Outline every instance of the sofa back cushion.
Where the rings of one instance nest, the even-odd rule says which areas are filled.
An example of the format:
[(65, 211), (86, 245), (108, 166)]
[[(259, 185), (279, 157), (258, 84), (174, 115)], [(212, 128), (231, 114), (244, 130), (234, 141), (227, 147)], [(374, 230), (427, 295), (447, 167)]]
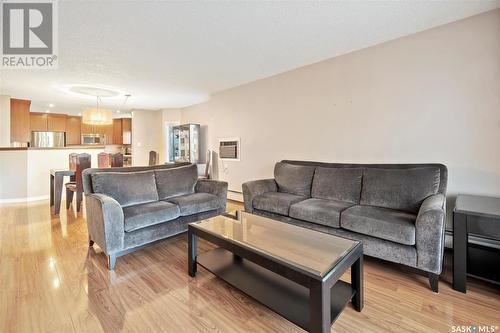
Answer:
[(122, 207), (151, 202), (158, 201), (158, 196), (155, 179), (155, 173), (152, 171), (128, 172), (112, 172), (94, 173), (91, 175), (94, 192), (103, 194), (111, 197), (118, 201)]
[(363, 175), (363, 181), (361, 199), (360, 203), (363, 205), (368, 205), (389, 208), (413, 213), (417, 213), (424, 199), (431, 195), (436, 194), (439, 188), (440, 182), (440, 169), (437, 167), (416, 167), (418, 168), (400, 169), (388, 169), (366, 168)]
[(362, 168), (339, 168), (317, 167), (315, 171), (312, 186), (312, 190), (311, 197), (316, 198), (348, 202), (358, 204), (360, 200), (361, 189), (363, 170)]
[(311, 192), (312, 179), (314, 175), (315, 167), (294, 165), (281, 162), (275, 164), (274, 177), (278, 187), (278, 192), (288, 193), (298, 195), (309, 197)]
[(159, 170), (155, 170), (157, 188), (159, 199), (162, 200), (176, 196), (194, 193), (194, 189), (198, 178), (197, 165), (192, 165), (175, 168)]

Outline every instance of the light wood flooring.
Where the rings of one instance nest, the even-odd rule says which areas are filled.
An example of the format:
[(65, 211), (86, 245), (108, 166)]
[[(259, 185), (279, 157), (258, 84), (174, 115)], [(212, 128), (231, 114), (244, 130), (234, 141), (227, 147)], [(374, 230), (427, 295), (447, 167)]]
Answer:
[[(62, 208), (60, 217), (51, 216), (47, 200), (37, 203), (0, 205), (0, 332), (260, 332), (303, 332), (301, 329), (220, 280), (200, 267), (196, 278), (190, 278), (187, 273), (187, 243), (185, 234), (159, 243), (134, 253), (118, 258), (116, 271), (107, 271), (105, 257), (98, 247), (89, 249), (84, 214), (76, 214), (72, 207), (68, 212)], [(440, 294), (435, 294), (430, 291), (426, 277), (404, 267), (369, 258), (365, 262), (365, 308), (360, 314), (349, 305), (330, 330), (334, 332), (452, 332), (452, 325), (486, 325), (500, 326), (500, 288), (479, 281), (469, 280), (469, 291), (465, 295), (450, 288), (450, 271), (448, 266), (440, 283)], [(209, 243), (200, 241), (200, 253), (212, 247)], [(229, 209), (242, 208), (237, 204), (232, 203)], [(350, 280), (347, 273), (342, 279)]]

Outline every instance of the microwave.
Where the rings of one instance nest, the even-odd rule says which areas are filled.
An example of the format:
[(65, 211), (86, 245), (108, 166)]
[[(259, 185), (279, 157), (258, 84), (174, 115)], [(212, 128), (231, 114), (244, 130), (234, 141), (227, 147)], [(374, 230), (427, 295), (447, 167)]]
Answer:
[(81, 144), (84, 145), (105, 145), (106, 143), (106, 135), (102, 134), (84, 134), (82, 135)]

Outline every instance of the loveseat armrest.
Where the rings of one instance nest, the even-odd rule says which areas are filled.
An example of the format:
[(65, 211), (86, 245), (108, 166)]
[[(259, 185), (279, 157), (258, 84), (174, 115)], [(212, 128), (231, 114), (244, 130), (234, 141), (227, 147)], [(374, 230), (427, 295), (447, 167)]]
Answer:
[(444, 194), (436, 194), (430, 196), (424, 200), (419, 210), (416, 221), (416, 238), (417, 260), (417, 267), (431, 273), (440, 274), (442, 269), (444, 248), (445, 218), (446, 215), (445, 198)]
[(209, 193), (214, 195), (218, 197), (218, 209), (220, 213), (226, 212), (227, 197), (228, 183), (223, 181), (212, 180), (202, 179), (198, 179), (198, 180), (195, 186), (195, 193)]
[(124, 215), (123, 210), (119, 203), (113, 198), (103, 194), (94, 193), (86, 195), (86, 202), (87, 224), (89, 235), (93, 241), (97, 243), (106, 254), (113, 254), (123, 249), (124, 243)]
[(250, 213), (253, 212), (253, 199), (257, 196), (264, 193), (269, 192), (277, 192), (278, 188), (275, 180), (273, 179), (262, 179), (260, 180), (250, 181), (245, 183), (242, 185), (245, 211)]

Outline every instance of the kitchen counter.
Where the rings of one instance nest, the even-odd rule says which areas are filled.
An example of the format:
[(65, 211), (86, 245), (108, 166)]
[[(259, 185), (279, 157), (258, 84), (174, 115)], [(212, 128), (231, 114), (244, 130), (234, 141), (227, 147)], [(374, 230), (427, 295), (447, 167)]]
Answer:
[(61, 147), (0, 147), (0, 151), (30, 150), (56, 150), (75, 149), (101, 149), (101, 150), (105, 148), (105, 146), (101, 145), (69, 145), (71, 146)]

